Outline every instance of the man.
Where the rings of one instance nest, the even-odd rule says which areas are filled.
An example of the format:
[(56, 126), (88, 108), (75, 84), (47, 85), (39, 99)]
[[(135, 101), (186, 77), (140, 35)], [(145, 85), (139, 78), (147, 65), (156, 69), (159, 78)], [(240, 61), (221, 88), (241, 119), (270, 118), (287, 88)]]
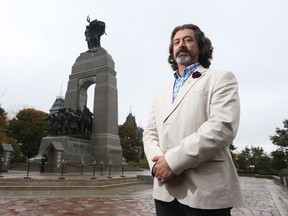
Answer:
[(209, 69), (213, 48), (210, 41), (198, 27), (192, 24), (175, 27), (170, 38), (169, 56), (168, 60), (174, 71), (175, 81), (160, 90), (155, 97), (147, 126), (143, 133), (144, 148), (154, 179), (153, 196), (155, 200), (156, 212), (158, 216), (179, 215), (210, 215), (215, 216), (230, 215), (231, 207), (240, 207), (243, 203), (239, 181), (230, 153), (229, 147), (236, 135), (239, 123), (240, 109), (237, 81), (233, 74), (227, 71)]

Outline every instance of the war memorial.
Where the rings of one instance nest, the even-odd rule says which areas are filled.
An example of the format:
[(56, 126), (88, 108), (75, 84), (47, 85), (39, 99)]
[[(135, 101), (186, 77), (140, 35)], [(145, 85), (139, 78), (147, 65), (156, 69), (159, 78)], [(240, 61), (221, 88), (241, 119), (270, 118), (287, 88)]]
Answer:
[[(88, 46), (88, 50), (80, 54), (73, 65), (71, 74), (68, 83), (64, 101), (64, 107), (52, 110), (47, 120), (49, 121), (51, 130), (51, 135), (43, 138), (41, 142), (38, 154), (34, 161), (40, 160), (44, 157), (47, 163), (47, 171), (52, 172), (57, 171), (63, 161), (75, 166), (89, 164), (93, 162), (109, 164), (110, 163), (117, 165), (122, 164), (122, 150), (118, 134), (118, 111), (117, 82), (114, 61), (107, 51), (101, 46), (100, 41), (101, 36), (105, 33), (105, 23), (96, 19), (91, 22), (89, 16), (87, 18), (89, 25), (86, 26), (85, 35)], [(94, 107), (92, 113), (87, 107), (87, 89), (95, 83), (94, 96)]]

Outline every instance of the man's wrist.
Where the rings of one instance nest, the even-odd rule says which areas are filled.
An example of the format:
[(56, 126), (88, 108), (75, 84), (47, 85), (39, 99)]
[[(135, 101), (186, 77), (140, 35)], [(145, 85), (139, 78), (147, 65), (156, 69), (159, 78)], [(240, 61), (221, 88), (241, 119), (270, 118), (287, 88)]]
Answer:
[(151, 173), (152, 177), (155, 177), (155, 173), (154, 168), (157, 163), (157, 161), (153, 166), (151, 170)]

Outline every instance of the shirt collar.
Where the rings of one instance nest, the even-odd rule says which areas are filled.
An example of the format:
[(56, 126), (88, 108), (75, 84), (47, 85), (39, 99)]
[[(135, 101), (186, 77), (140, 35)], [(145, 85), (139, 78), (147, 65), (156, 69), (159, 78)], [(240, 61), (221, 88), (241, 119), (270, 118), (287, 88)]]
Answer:
[[(187, 74), (189, 76), (194, 73), (196, 69), (200, 64), (201, 63), (195, 63), (193, 64), (192, 64), (185, 68), (184, 73), (183, 71), (183, 76), (181, 77), (186, 77), (184, 76)], [(179, 76), (178, 69), (176, 72), (175, 70), (174, 77), (176, 81), (178, 78), (181, 78), (180, 74)]]

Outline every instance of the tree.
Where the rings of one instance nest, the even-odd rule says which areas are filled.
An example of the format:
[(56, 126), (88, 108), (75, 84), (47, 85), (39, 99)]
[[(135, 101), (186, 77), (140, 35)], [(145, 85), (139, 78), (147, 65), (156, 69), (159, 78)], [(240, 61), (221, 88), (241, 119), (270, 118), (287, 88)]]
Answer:
[(119, 126), (119, 136), (122, 148), (123, 153), (123, 157), (128, 161), (139, 161), (139, 159), (143, 159), (144, 155), (142, 138), (143, 130), (142, 128), (138, 127), (137, 126), (135, 119), (135, 117), (130, 113), (127, 117), (125, 122), (124, 124)]
[(249, 169), (249, 164), (251, 164), (251, 154), (250, 149), (246, 146), (244, 150), (242, 150), (240, 154), (237, 155), (237, 159), (239, 168), (239, 170), (244, 171), (250, 170)]
[(237, 167), (235, 163), (235, 165), (238, 169), (240, 171), (246, 171), (248, 166), (248, 163), (244, 155), (240, 153), (240, 155), (239, 153), (236, 157), (237, 165)]
[(253, 147), (252, 145), (250, 149), (246, 146), (244, 150), (242, 150), (240, 154), (237, 155), (237, 159), (239, 168), (239, 170), (246, 171), (250, 171), (262, 173), (269, 172), (275, 172), (272, 168), (272, 160), (264, 151), (262, 147)]
[(277, 126), (276, 131), (276, 135), (272, 136), (270, 136), (270, 139), (275, 146), (276, 144), (279, 148), (275, 151), (271, 153), (272, 156), (274, 160), (273, 161), (273, 167), (277, 170), (279, 170), (287, 167), (288, 155), (288, 119), (285, 119), (283, 122), (284, 128), (282, 129), (278, 128)]
[(287, 151), (288, 147), (288, 119), (287, 119), (283, 121), (284, 127), (285, 128), (281, 129), (277, 127), (276, 130), (276, 135), (272, 136), (270, 136), (270, 140), (271, 140), (273, 144), (278, 146), (282, 149)]
[(252, 165), (256, 166), (254, 167), (255, 171), (261, 173), (270, 172), (274, 172), (274, 170), (272, 168), (272, 160), (264, 151), (262, 147), (252, 147), (251, 145), (251, 147), (252, 161), (251, 159)]
[(234, 151), (238, 148), (236, 147), (235, 147), (233, 143), (229, 145), (229, 147), (232, 159), (236, 168), (237, 168), (238, 171), (239, 169), (239, 167), (237, 154), (236, 154), (232, 151)]
[(16, 139), (21, 146), (21, 150), (22, 154), (29, 158), (35, 156), (38, 152), (41, 140), (43, 137), (47, 136), (49, 127), (48, 123), (45, 119), (48, 114), (44, 112), (33, 109), (24, 109), (19, 111), (15, 118), (9, 121), (9, 125), (8, 128), (10, 136)]
[(13, 137), (9, 136), (8, 137), (7, 131), (9, 120), (7, 116), (7, 115), (6, 111), (2, 108), (0, 106), (0, 143), (4, 143), (11, 144), (13, 148), (14, 152), (13, 151), (13, 156), (12, 161), (18, 161), (22, 159), (21, 156), (21, 154), (19, 146), (16, 142), (16, 141)]
[(7, 114), (4, 109), (0, 107), (0, 132), (4, 133), (6, 130), (8, 123), (8, 121)]
[(284, 152), (280, 150), (276, 150), (276, 151), (271, 152), (271, 155), (273, 159), (272, 164), (272, 168), (278, 171), (280, 171), (282, 169), (287, 167), (287, 157)]

